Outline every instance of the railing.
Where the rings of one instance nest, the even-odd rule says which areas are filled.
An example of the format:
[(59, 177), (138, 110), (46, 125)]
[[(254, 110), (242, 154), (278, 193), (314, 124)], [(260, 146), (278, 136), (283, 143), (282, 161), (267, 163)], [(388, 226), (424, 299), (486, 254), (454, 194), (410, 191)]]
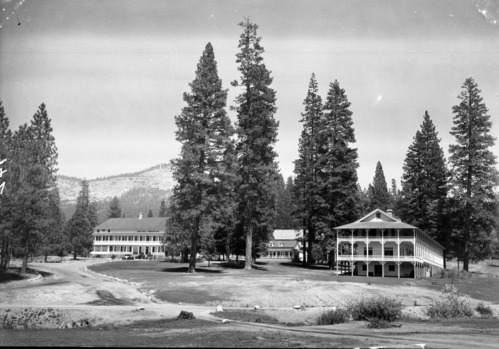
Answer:
[(344, 254), (346, 255), (338, 255), (338, 260), (342, 260), (343, 261), (347, 260), (360, 261), (364, 261), (368, 260), (377, 261), (381, 260), (382, 261), (413, 261), (417, 259), (419, 259), (414, 256), (410, 256), (406, 255), (402, 256), (393, 256), (371, 255), (368, 256), (364, 255), (350, 255)]
[[(370, 238), (362, 237), (353, 237), (353, 242), (362, 242), (367, 243), (367, 241), (372, 242), (396, 242), (398, 241), (403, 242), (405, 241), (410, 242), (414, 242), (414, 237), (399, 237), (401, 238), (393, 237), (368, 237)], [(352, 237), (338, 237), (338, 242), (352, 242)]]
[(95, 241), (93, 242), (94, 246), (121, 245), (162, 245), (162, 241)]

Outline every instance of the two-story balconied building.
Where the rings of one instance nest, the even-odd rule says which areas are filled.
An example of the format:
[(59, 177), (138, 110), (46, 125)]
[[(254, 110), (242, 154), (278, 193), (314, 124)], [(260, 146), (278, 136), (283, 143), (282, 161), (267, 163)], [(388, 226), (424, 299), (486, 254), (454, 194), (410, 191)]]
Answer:
[(162, 239), (165, 230), (166, 218), (143, 218), (141, 213), (139, 218), (112, 218), (95, 227), (93, 234), (93, 247), (92, 256), (101, 255), (99, 256), (109, 257), (113, 255), (120, 258), (126, 255), (131, 255), (136, 257), (140, 255), (150, 256), (155, 259), (157, 259), (164, 254)]
[(403, 222), (392, 214), (391, 209), (386, 212), (377, 209), (355, 222), (334, 228), (337, 233), (336, 266), (339, 271), (347, 274), (363, 276), (368, 276), (412, 277), (416, 278), (429, 276), (435, 271), (443, 268), (444, 262), (444, 247), (416, 227)]

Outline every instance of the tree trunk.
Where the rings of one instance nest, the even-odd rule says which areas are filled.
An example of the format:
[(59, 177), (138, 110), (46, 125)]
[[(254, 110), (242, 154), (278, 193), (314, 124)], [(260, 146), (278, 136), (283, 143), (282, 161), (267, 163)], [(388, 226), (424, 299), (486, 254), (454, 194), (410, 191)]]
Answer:
[(23, 260), (21, 270), (21, 275), (22, 275), (26, 274), (27, 270), (27, 266), (29, 254), (29, 231), (26, 236), (26, 240), (25, 251), (23, 258)]
[(195, 226), (191, 236), (191, 247), (190, 256), (189, 267), (187, 272), (190, 273), (195, 273), (197, 251), (198, 247), (199, 223), (200, 219), (201, 218), (197, 217)]
[(74, 258), (72, 259), (76, 260), (77, 258), (77, 253), (75, 252), (73, 252)]
[(246, 233), (246, 242), (245, 263), (245, 270), (251, 270), (252, 268), (252, 230), (251, 223), (250, 223), (247, 228)]

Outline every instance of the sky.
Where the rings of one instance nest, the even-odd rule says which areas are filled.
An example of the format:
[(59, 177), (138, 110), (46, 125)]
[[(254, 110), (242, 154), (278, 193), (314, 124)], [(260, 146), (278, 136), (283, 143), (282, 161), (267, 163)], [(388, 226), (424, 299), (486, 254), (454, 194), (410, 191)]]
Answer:
[[(495, 0), (396, 0), (391, 1), (329, 0), (133, 0), (0, 0), (0, 96), (12, 130), (30, 121), (41, 103), (45, 103), (52, 125), (58, 151), (58, 174), (90, 179), (139, 171), (179, 157), (180, 145), (175, 139), (175, 117), (185, 105), (182, 96), (194, 78), (197, 64), (207, 43), (213, 43), (220, 78), (228, 92), (227, 107), (234, 106), (237, 91), (229, 82), (240, 79), (235, 58), (241, 29), (237, 24), (247, 18), (259, 26), (264, 62), (270, 71), (277, 97), (278, 142), (274, 145), (283, 177), (292, 176), (302, 127), (300, 120), (311, 74), (315, 73), (323, 101), (331, 83), (337, 80), (350, 101), (358, 152), (358, 178), (363, 189), (372, 182), (377, 162), (381, 162), (388, 185), (394, 178), (399, 186), (406, 154), (427, 110), (434, 123), (447, 159), (449, 146), (455, 139), (449, 133), (453, 124), (452, 106), (456, 105), (465, 79), (472, 76), (477, 83), (493, 124), (491, 134), (497, 138), (499, 130), (499, 1)], [(499, 142), (491, 150), (499, 156)], [(229, 110), (232, 121), (236, 123), (237, 115)]]

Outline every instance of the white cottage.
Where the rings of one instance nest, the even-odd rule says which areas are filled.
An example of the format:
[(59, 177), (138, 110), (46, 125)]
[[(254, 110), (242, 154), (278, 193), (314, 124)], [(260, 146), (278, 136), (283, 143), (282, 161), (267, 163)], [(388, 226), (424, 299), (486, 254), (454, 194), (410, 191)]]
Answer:
[(142, 214), (137, 218), (112, 218), (99, 225), (94, 229), (93, 236), (94, 240), (93, 247), (92, 256), (100, 255), (106, 257), (114, 255), (119, 258), (125, 255), (132, 255), (136, 257), (140, 255), (150, 256), (155, 259), (164, 254), (162, 243), (162, 238), (165, 230), (166, 218), (143, 218)]
[(353, 275), (366, 276), (414, 277), (414, 278), (430, 276), (435, 271), (443, 268), (444, 260), (444, 247), (416, 227), (405, 223), (393, 215), (391, 209), (386, 212), (377, 209), (355, 222), (334, 228), (337, 233), (337, 242), (336, 257), (337, 270)]

